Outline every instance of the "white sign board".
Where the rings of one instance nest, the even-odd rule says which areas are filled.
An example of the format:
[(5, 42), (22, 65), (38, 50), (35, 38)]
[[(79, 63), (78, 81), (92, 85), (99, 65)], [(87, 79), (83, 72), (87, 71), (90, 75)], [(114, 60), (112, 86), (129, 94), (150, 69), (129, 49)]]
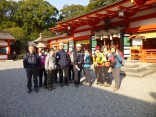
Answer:
[(0, 46), (8, 46), (8, 42), (0, 40)]
[(142, 39), (138, 38), (136, 38), (132, 40), (132, 44), (133, 46), (137, 46), (142, 45)]
[(7, 59), (7, 55), (0, 55), (0, 59)]

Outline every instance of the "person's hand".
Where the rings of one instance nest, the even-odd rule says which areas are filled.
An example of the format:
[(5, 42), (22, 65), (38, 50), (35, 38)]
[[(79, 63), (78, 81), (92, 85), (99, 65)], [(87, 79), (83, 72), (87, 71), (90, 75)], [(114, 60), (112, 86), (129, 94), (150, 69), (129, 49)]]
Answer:
[(49, 72), (49, 70), (46, 70), (47, 75)]
[(120, 52), (116, 51), (116, 55), (118, 55), (118, 53)]
[(97, 58), (96, 54), (95, 56), (94, 54), (94, 58)]
[(94, 62), (94, 66), (97, 67), (98, 66), (97, 62)]

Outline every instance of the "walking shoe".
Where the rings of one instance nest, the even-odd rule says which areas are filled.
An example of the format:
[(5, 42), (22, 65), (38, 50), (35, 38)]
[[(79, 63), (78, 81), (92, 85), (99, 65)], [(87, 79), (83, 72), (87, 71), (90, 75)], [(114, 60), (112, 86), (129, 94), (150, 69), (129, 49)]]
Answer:
[(47, 88), (48, 91), (52, 91), (52, 88)]
[(42, 87), (42, 85), (39, 85), (39, 87)]
[(96, 82), (97, 85), (99, 85), (99, 82)]
[(100, 86), (104, 85), (102, 84), (104, 83), (99, 83)]
[(52, 86), (52, 89), (56, 89), (56, 87), (54, 86)]
[(75, 84), (75, 87), (79, 87), (79, 85), (77, 84)]
[(60, 86), (63, 87), (64, 86), (61, 82)]
[(28, 93), (27, 91), (28, 94), (32, 92), (32, 89), (28, 89)]
[(58, 83), (58, 81), (54, 81), (54, 83)]
[(110, 87), (112, 85), (107, 83), (106, 83), (105, 82), (104, 87)]
[(66, 86), (69, 86), (69, 83), (65, 83)]
[(36, 88), (33, 90), (37, 93), (40, 91), (38, 90), (40, 89)]
[(81, 82), (78, 84), (83, 85), (83, 83)]
[(45, 90), (47, 87), (48, 86), (44, 86)]
[(93, 86), (92, 85), (92, 84), (93, 83), (89, 84), (89, 87)]
[(113, 91), (118, 91), (119, 89), (120, 88), (115, 88), (114, 86)]

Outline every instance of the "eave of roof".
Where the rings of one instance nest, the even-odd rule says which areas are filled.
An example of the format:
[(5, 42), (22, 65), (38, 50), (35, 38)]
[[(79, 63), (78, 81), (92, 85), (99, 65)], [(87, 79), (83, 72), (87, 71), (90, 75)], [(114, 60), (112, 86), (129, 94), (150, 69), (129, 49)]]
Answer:
[(17, 40), (8, 32), (4, 31), (0, 31), (0, 39), (7, 40)]
[(80, 15), (73, 18), (72, 18), (62, 21), (56, 23), (59, 24), (67, 22), (81, 17), (91, 14), (95, 12), (97, 12), (106, 8), (117, 4), (122, 2), (129, 1), (131, 0), (119, 0), (117, 1), (112, 3), (99, 8), (91, 11), (87, 13), (83, 14)]

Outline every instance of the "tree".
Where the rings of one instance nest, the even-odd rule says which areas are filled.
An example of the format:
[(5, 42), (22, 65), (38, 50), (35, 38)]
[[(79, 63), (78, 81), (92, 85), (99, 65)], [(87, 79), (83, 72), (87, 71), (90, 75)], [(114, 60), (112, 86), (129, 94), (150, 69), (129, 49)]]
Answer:
[(16, 27), (17, 25), (16, 21), (15, 20), (14, 15), (16, 12), (17, 7), (17, 3), (13, 1), (0, 0), (0, 30), (1, 30), (12, 27)]
[(111, 3), (116, 1), (118, 0), (90, 0), (88, 5), (87, 6), (84, 10), (84, 12), (88, 12), (95, 9), (99, 8), (103, 6)]
[(47, 29), (55, 25), (55, 23), (57, 20), (58, 14), (58, 10), (53, 6), (44, 0), (21, 0), (17, 2), (10, 0), (0, 0), (0, 30), (6, 30), (8, 31), (17, 39), (15, 43), (10, 46), (19, 52), (21, 52), (26, 49), (24, 48), (28, 45), (27, 44), (28, 41), (37, 39), (39, 33), (43, 32), (43, 35), (46, 37), (53, 35)]
[(37, 38), (39, 33), (43, 31), (44, 29), (48, 29), (50, 27), (54, 26), (56, 21), (58, 20), (56, 18), (58, 14), (58, 10), (55, 7), (51, 5), (47, 2), (43, 0), (25, 0), (27, 1), (22, 0), (24, 1), (19, 1), (18, 6), (18, 8), (16, 14), (16, 19), (18, 23), (19, 21), (19, 26), (24, 28), (26, 34), (27, 34), (29, 39), (35, 39)]
[(80, 14), (82, 14), (83, 11), (85, 7), (82, 5), (77, 5), (71, 4), (73, 5), (64, 5), (64, 6), (60, 11), (60, 16), (65, 19), (65, 18), (69, 18), (74, 17)]
[(6, 29), (5, 30), (10, 32), (14, 38), (15, 37), (17, 40), (21, 40), (25, 38), (25, 34), (23, 29), (19, 27), (14, 27)]

